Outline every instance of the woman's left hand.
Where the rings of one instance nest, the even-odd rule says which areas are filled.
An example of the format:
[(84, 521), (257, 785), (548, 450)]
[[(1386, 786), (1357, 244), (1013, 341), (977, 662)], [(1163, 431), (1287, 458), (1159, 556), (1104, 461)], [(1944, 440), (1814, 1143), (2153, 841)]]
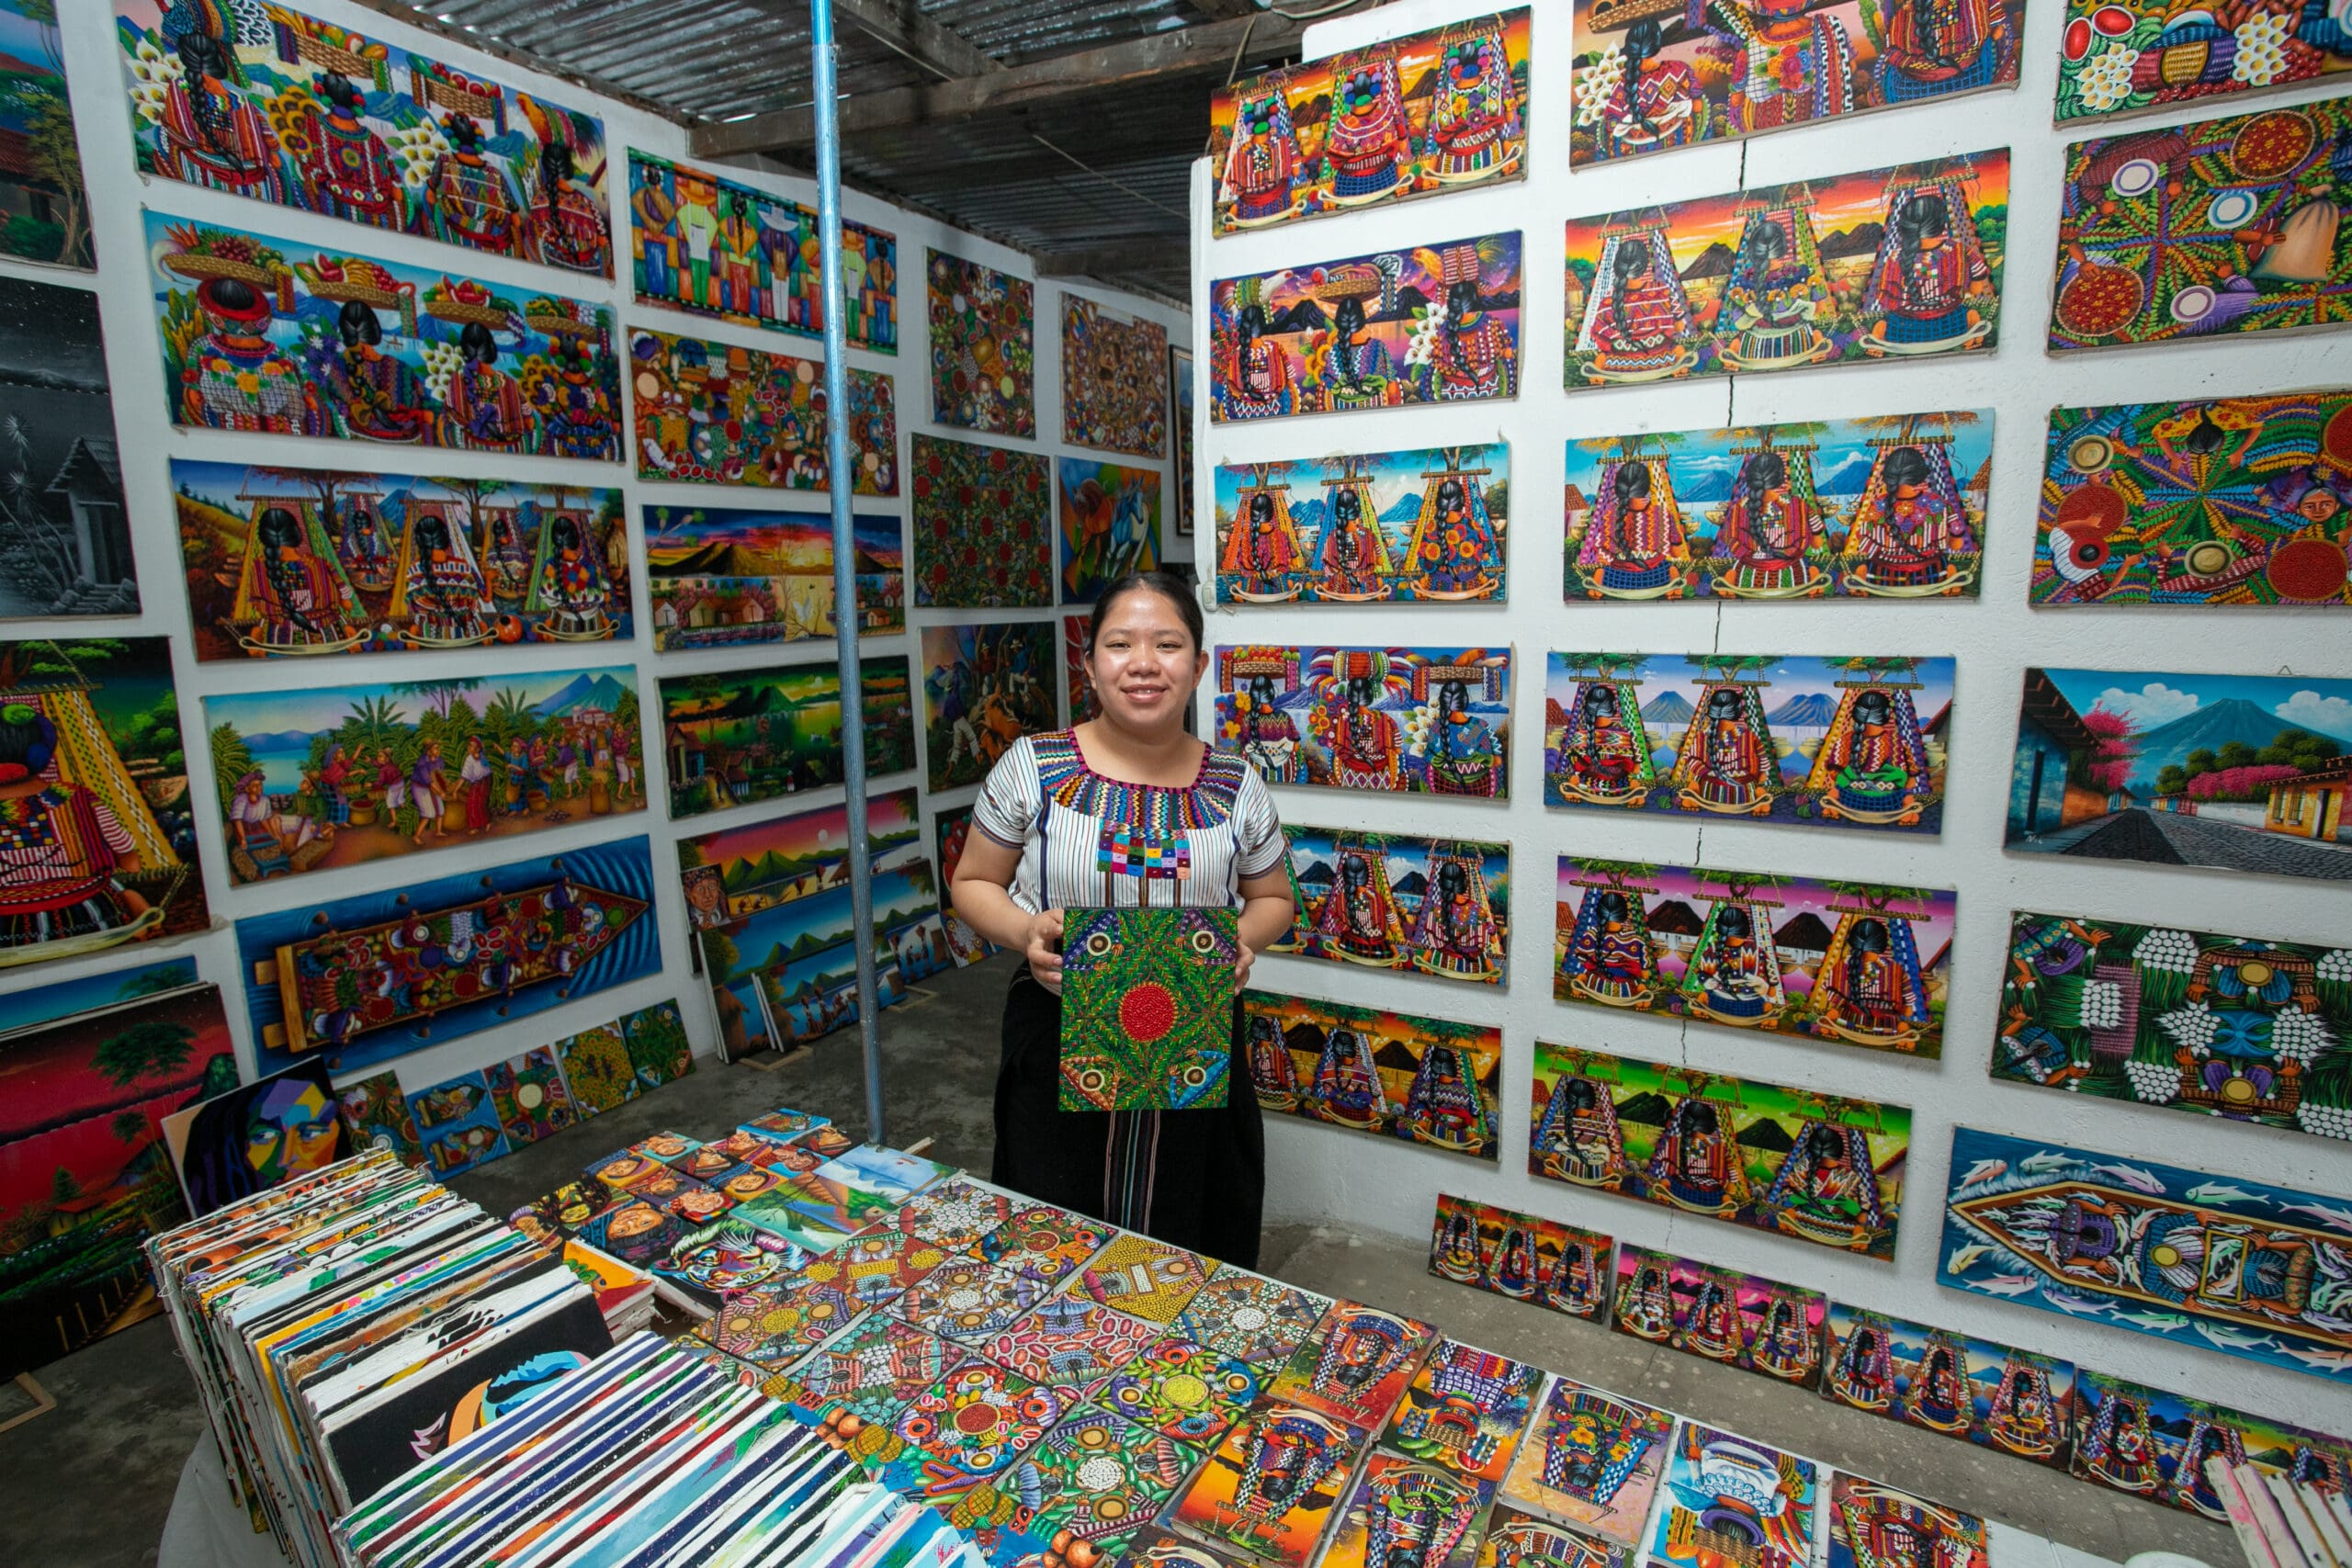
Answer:
[(1247, 987), (1254, 960), (1254, 952), (1246, 942), (1237, 939), (1237, 954), (1234, 964), (1235, 986), (1237, 993)]

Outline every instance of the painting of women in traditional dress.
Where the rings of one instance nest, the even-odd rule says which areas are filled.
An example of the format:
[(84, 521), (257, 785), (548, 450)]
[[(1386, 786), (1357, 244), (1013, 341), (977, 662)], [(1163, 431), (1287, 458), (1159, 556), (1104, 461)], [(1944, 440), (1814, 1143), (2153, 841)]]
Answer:
[(1361, 205), (1386, 197), (1408, 171), (1411, 162), (1411, 126), (1405, 104), (1394, 50), (1386, 45), (1378, 45), (1343, 59), (1335, 66), (1330, 126), (1326, 134), (1324, 157), (1330, 170), (1330, 200), (1340, 208)]
[(1866, 310), (1875, 318), (1863, 344), (1867, 353), (1899, 355), (1942, 353), (1968, 346), (1991, 333), (1992, 325), (1981, 308), (1993, 293), (1990, 270), (1958, 179), (1936, 178), (1899, 186), (1890, 195), (1884, 237), (1865, 289)]
[(243, 637), (255, 652), (304, 655), (341, 652), (357, 647), (368, 635), (358, 596), (311, 509), (262, 503), (255, 505), (232, 611), (234, 624), (252, 626)]
[(1664, 458), (1636, 457), (1615, 459), (1601, 469), (1598, 501), (1571, 524), (1573, 583), (1589, 598), (1644, 599), (1680, 597), (1690, 584), (1690, 548), (1683, 513), (1676, 498), (1669, 468)]
[(1587, 294), (1577, 345), (1590, 355), (1585, 374), (1595, 382), (1638, 383), (1684, 376), (1697, 364), (1697, 355), (1683, 341), (1693, 328), (1691, 310), (1662, 230), (1636, 228), (1610, 237), (1603, 246), (1596, 286)]
[[(1509, 446), (1499, 445), (1385, 452), (1219, 468), (1214, 498), (1220, 542), (1218, 592), (1221, 600), (1237, 603), (1499, 600), (1505, 595), (1510, 461)], [(1320, 473), (1321, 497), (1316, 498), (1303, 481), (1307, 473)]]
[(1767, 599), (1818, 596), (1825, 592), (1829, 574), (1820, 559), (1827, 554), (1826, 530), (1811, 491), (1811, 465), (1800, 455), (1794, 472), (1789, 456), (1768, 446), (1747, 457), (1735, 479), (1732, 496), (1719, 514), (1713, 555), (1720, 567), (1716, 592), (1725, 596)]
[(1506, 971), (1510, 908), (1508, 852), (1498, 844), (1297, 828), (1288, 829), (1292, 877), (1302, 894), (1292, 950), (1314, 958), (1396, 969), (1480, 984), (1500, 984)]
[(1255, 228), (1281, 221), (1299, 210), (1297, 189), (1303, 176), (1302, 160), (1281, 73), (1253, 79), (1241, 97), (1228, 151), (1218, 171), (1217, 202), (1230, 214), (1226, 220), (1236, 229)]

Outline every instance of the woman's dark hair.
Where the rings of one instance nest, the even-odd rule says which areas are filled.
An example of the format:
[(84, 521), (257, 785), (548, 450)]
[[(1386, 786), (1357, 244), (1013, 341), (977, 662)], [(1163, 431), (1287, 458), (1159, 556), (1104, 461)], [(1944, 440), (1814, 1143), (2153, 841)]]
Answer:
[(1111, 582), (1098, 597), (1087, 626), (1087, 649), (1090, 658), (1103, 623), (1118, 600), (1136, 592), (1149, 592), (1164, 597), (1175, 606), (1191, 637), (1196, 652), (1204, 648), (1204, 620), (1188, 585), (1175, 574), (1161, 570), (1126, 573)]

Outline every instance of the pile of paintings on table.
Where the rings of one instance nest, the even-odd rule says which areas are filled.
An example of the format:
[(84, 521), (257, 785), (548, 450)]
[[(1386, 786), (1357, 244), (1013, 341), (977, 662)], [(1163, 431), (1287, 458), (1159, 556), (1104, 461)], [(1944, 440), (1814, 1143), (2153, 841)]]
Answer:
[(1218, 602), (1229, 604), (1501, 601), (1507, 597), (1506, 537), (1510, 502), (1510, 447), (1499, 441), (1491, 445), (1357, 455), (1219, 467), (1215, 480)]
[(1332, 788), (1502, 798), (1508, 795), (1512, 660), (1510, 649), (1239, 646), (1219, 648), (1216, 657), (1216, 740), (1242, 756), (1271, 784), (1319, 785)]
[(1510, 924), (1510, 850), (1507, 844), (1284, 825), (1295, 913), (1293, 931), (1265, 950), (1374, 968), (1401, 969), (1460, 982), (1500, 985), (1507, 971)]
[(1495, 1161), (1498, 1158), (1501, 1033), (1495, 1028), (1250, 990), (1242, 995), (1247, 1066), (1261, 1109)]
[[(655, 649), (660, 652), (833, 638), (837, 625), (831, 519), (820, 511), (649, 505), (642, 512)], [(896, 517), (858, 515), (854, 518), (855, 626), (860, 636), (897, 633), (904, 630), (906, 594), (899, 526)]]

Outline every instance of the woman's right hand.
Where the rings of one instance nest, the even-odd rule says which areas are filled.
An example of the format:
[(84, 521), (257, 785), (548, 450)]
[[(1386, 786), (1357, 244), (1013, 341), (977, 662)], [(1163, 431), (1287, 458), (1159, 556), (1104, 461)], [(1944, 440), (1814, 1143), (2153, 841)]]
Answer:
[(1029, 918), (1024, 956), (1034, 976), (1049, 993), (1059, 996), (1062, 989), (1062, 959), (1060, 949), (1064, 928), (1064, 914), (1059, 909), (1046, 909)]

